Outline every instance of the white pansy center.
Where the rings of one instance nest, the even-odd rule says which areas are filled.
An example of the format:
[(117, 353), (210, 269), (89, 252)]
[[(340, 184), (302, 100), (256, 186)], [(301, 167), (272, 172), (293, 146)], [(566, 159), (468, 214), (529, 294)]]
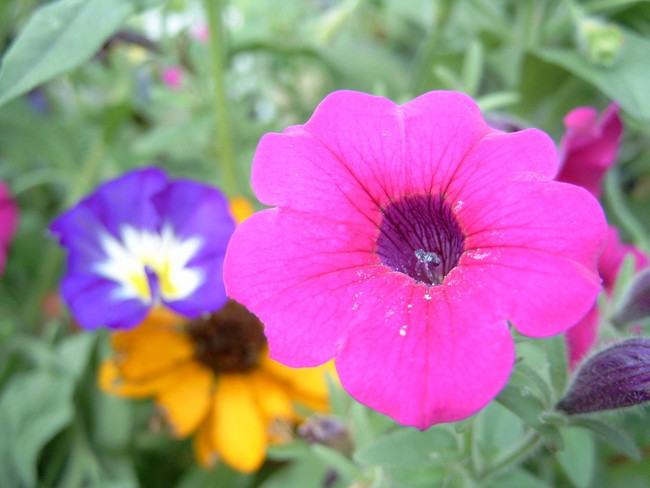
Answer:
[[(202, 238), (195, 236), (181, 240), (175, 235), (171, 225), (165, 224), (159, 233), (140, 229), (125, 225), (120, 228), (120, 239), (115, 238), (112, 234), (104, 233), (100, 236), (100, 244), (105, 254), (105, 259), (97, 264), (94, 269), (99, 274), (120, 284), (116, 298), (123, 299), (136, 298), (149, 304), (159, 298), (165, 301), (174, 301), (188, 297), (200, 286), (204, 279), (204, 272), (198, 268), (191, 268), (187, 265), (203, 244)], [(150, 278), (151, 274), (155, 275), (154, 284)], [(151, 289), (154, 285), (158, 289)]]

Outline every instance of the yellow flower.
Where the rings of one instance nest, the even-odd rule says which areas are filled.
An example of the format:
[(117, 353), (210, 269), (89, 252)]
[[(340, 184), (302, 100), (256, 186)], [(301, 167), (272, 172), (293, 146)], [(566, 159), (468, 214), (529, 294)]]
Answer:
[(143, 323), (130, 331), (115, 333), (112, 337), (113, 356), (103, 362), (99, 374), (99, 384), (104, 391), (125, 397), (136, 398), (154, 397), (176, 436), (184, 437), (194, 433), (194, 450), (200, 464), (208, 468), (219, 458), (240, 472), (252, 472), (262, 465), (268, 444), (280, 441), (286, 436), (279, 427), (286, 427), (300, 419), (294, 401), (316, 411), (327, 411), (328, 397), (326, 374), (334, 375), (331, 365), (314, 368), (293, 369), (269, 359), (262, 323), (243, 306), (231, 300), (221, 310), (204, 318), (188, 320), (162, 308), (154, 309)]

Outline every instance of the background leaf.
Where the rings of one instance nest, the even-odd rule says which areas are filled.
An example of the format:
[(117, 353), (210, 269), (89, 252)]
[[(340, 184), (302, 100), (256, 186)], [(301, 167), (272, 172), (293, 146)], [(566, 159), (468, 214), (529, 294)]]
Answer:
[(70, 376), (46, 371), (33, 371), (15, 375), (6, 385), (0, 398), (0, 465), (3, 481), (8, 486), (36, 486), (36, 464), (39, 452), (48, 441), (67, 424), (71, 421), (74, 412), (72, 397), (74, 383)]
[(58, 75), (66, 72), (80, 65), (96, 53), (109, 36), (117, 30), (128, 16), (134, 12), (134, 3), (127, 0), (61, 0), (47, 5), (35, 11), (19, 35), (5, 54), (0, 69), (0, 105), (26, 92), (40, 84)]

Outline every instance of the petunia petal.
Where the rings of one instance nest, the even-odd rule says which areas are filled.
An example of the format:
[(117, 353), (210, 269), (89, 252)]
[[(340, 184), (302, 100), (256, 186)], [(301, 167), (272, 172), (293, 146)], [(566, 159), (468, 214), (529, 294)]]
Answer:
[[(356, 284), (360, 283), (367, 277), (388, 270), (382, 266), (368, 266), (378, 263), (378, 256), (372, 251), (374, 227), (363, 233), (327, 218), (301, 213), (271, 209), (259, 213), (244, 221), (233, 236), (226, 255), (224, 271), (228, 294), (255, 312), (263, 323), (284, 324), (283, 328), (272, 327), (265, 329), (274, 358), (294, 367), (313, 366), (324, 363), (333, 357), (344, 330), (349, 326), (348, 314), (352, 310)], [(319, 327), (305, 327), (304, 324), (327, 324)], [(295, 300), (298, 290), (303, 300)], [(350, 308), (340, 307), (342, 303)]]
[[(542, 184), (535, 182), (511, 182), (507, 189), (501, 190), (498, 202), (488, 198), (474, 201), (468, 193), (465, 203), (457, 213), (457, 217), (462, 223), (466, 236), (464, 246), (467, 253), (479, 255), (482, 251), (501, 247), (538, 250), (581, 263), (595, 272), (596, 267), (604, 246), (602, 238), (607, 231), (602, 209), (595, 199), (583, 189), (575, 186), (556, 182), (546, 182)], [(566, 218), (567, 212), (577, 208), (582, 209), (570, 219)], [(521, 204), (522, 198), (531, 203), (527, 205)]]
[(244, 375), (232, 374), (222, 374), (219, 379), (214, 399), (211, 427), (211, 441), (216, 448), (221, 458), (229, 465), (242, 472), (251, 472), (259, 468), (264, 460), (268, 439), (265, 423), (261, 412), (255, 401), (255, 396), (248, 377)]
[(546, 337), (565, 331), (580, 320), (592, 307), (600, 290), (600, 279), (597, 274), (575, 261), (569, 260), (560, 255), (554, 255), (544, 251), (513, 247), (497, 247), (476, 253), (466, 253), (461, 259), (461, 264), (448, 275), (448, 283), (460, 288), (470, 286), (484, 290), (486, 300), (491, 301), (490, 307), (502, 317), (511, 321), (516, 329), (522, 334), (534, 337)]
[(380, 320), (352, 324), (348, 338), (337, 357), (336, 362), (342, 384), (351, 395), (361, 402), (389, 415), (401, 423), (423, 429), (435, 423), (455, 421), (467, 417), (487, 404), (505, 384), (514, 362), (514, 345), (505, 321), (486, 314), (481, 315), (479, 307), (468, 307), (467, 303), (481, 303), (481, 297), (465, 293), (449, 293), (445, 287), (428, 288), (424, 284), (413, 287), (405, 283), (398, 287), (394, 282), (376, 280), (375, 293), (381, 300), (368, 300), (359, 307), (378, 307), (376, 315)]
[(201, 422), (205, 420), (208, 413), (212, 396), (212, 388), (214, 375), (211, 370), (194, 361), (190, 361), (177, 368), (175, 372), (174, 379), (161, 390), (156, 397), (156, 402), (163, 411), (172, 428), (175, 435), (179, 437), (184, 437), (195, 431)]
[(328, 215), (347, 222), (375, 221), (378, 209), (400, 195), (423, 191), (423, 182), (429, 181), (428, 189), (451, 177), (460, 159), (490, 130), (485, 124), (475, 103), (468, 97), (459, 93), (442, 91), (427, 93), (401, 107), (384, 98), (348, 91), (338, 91), (326, 97), (306, 124), (289, 128), (282, 134), (268, 134), (260, 141), (253, 164), (252, 183), (258, 198), (265, 204)]

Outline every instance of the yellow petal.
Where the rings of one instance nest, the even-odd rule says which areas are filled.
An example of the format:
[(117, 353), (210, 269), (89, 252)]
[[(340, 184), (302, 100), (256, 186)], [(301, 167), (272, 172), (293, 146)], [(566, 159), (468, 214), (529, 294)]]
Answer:
[(261, 368), (285, 382), (298, 394), (307, 396), (314, 399), (320, 399), (327, 401), (328, 396), (327, 374), (337, 382), (335, 370), (331, 361), (321, 366), (310, 368), (293, 368), (286, 366), (271, 359), (267, 354), (261, 355)]
[(210, 369), (196, 362), (188, 362), (177, 369), (173, 380), (162, 390), (157, 395), (156, 402), (163, 411), (173, 430), (174, 434), (179, 437), (184, 437), (192, 433), (207, 416), (211, 400), (214, 375)]
[(243, 374), (223, 374), (219, 378), (215, 395), (211, 429), (211, 439), (221, 458), (233, 468), (242, 472), (252, 472), (259, 468), (264, 460), (266, 449), (268, 442), (265, 423), (261, 412), (256, 404), (253, 390), (249, 377)]
[(240, 196), (236, 196), (230, 200), (230, 211), (236, 223), (239, 224), (252, 215), (254, 210), (250, 202), (245, 198)]
[(105, 392), (119, 396), (131, 398), (144, 398), (152, 396), (165, 387), (173, 378), (173, 370), (165, 373), (156, 375), (140, 380), (126, 380), (121, 376), (119, 368), (114, 359), (106, 359), (100, 366), (98, 374), (98, 383), (101, 390)]
[(120, 370), (121, 375), (126, 379), (143, 379), (173, 368), (191, 358), (194, 353), (194, 345), (191, 339), (181, 328), (182, 321), (174, 314), (155, 309), (143, 323), (129, 331), (115, 333), (112, 338), (112, 344), (116, 354), (116, 363)]
[(279, 418), (286, 419), (290, 419), (294, 417), (291, 399), (286, 389), (282, 386), (280, 382), (274, 379), (262, 370), (258, 369), (250, 375), (251, 383), (256, 401), (266, 419), (267, 423)]
[(202, 467), (208, 469), (214, 466), (216, 459), (216, 448), (214, 448), (211, 442), (211, 423), (209, 417), (200, 425), (196, 434), (193, 439), (193, 446), (196, 458)]

